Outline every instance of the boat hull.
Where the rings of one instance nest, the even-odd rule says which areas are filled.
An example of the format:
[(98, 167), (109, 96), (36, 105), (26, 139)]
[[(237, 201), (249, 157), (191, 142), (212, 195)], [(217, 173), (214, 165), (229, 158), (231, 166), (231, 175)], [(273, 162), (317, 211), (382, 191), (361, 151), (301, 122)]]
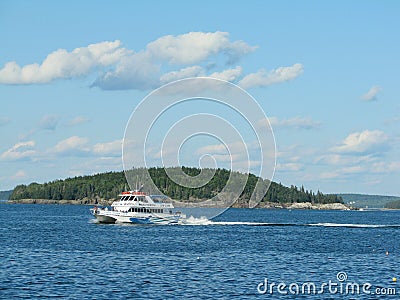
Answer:
[(95, 215), (95, 216), (99, 223), (112, 224), (116, 222), (116, 219), (112, 217), (103, 215)]
[(179, 224), (186, 216), (182, 214), (146, 214), (126, 212), (96, 210), (93, 214), (100, 223), (127, 223), (145, 225), (166, 225)]
[(180, 219), (179, 217), (171, 217), (163, 218), (155, 216), (152, 216), (148, 217), (130, 217), (129, 219), (129, 223), (147, 225), (163, 225), (178, 224)]

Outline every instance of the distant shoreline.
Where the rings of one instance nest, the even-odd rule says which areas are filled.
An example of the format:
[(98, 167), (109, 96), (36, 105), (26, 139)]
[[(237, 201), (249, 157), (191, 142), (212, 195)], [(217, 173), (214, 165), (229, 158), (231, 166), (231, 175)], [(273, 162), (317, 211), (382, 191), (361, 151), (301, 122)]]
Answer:
[[(283, 203), (261, 202), (254, 208), (261, 209), (279, 209), (312, 210), (358, 210), (358, 209), (342, 203), (334, 203), (320, 204), (307, 202), (297, 203)], [(9, 204), (39, 204), (62, 205), (88, 205), (86, 206), (100, 205), (109, 206), (116, 199), (110, 200), (98, 200), (94, 199), (72, 200), (62, 200), (40, 199), (22, 199), (20, 200), (3, 200), (4, 203)], [(211, 207), (213, 206), (203, 204), (197, 205), (193, 202), (189, 202), (182, 206), (179, 205), (183, 202), (173, 201), (176, 207), (183, 207), (187, 208), (194, 207)], [(235, 208), (248, 208), (247, 203), (235, 203), (230, 207)], [(221, 206), (215, 208), (222, 208), (225, 206)]]
[(109, 201), (105, 200), (91, 200), (87, 199), (77, 200), (63, 200), (41, 199), (21, 199), (19, 200), (7, 200), (7, 202), (5, 203), (12, 204), (44, 204), (65, 205), (111, 205), (111, 204), (114, 200)]

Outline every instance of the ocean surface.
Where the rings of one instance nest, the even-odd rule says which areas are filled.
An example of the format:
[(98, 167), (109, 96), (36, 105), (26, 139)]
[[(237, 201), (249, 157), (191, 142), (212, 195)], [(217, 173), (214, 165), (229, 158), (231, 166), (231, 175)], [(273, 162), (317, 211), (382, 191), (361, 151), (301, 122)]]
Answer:
[[(104, 225), (94, 223), (88, 206), (56, 205), (10, 205), (2, 203), (0, 207), (0, 299), (26, 298), (95, 299), (298, 299), (400, 299), (400, 211), (326, 211), (292, 210), (231, 209), (213, 220), (193, 219), (192, 225), (146, 226), (112, 224)], [(395, 282), (394, 277), (399, 278), (399, 282)]]

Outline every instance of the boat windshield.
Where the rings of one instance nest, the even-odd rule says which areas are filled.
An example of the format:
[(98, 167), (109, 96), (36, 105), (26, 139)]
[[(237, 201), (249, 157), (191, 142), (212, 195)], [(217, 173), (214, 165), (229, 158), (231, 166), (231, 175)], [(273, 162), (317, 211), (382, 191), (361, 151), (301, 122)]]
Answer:
[(147, 203), (147, 200), (144, 198), (146, 197), (141, 196), (137, 197), (139, 199), (137, 200), (143, 202)]

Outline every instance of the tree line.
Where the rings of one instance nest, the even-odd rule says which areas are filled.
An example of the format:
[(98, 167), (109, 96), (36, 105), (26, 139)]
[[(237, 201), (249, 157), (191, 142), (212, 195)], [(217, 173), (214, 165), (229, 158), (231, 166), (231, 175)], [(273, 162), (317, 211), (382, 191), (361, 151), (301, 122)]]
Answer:
[(386, 203), (384, 207), (388, 209), (400, 209), (400, 200), (394, 200), (396, 201), (392, 201), (388, 203)]
[[(260, 182), (269, 188), (262, 201), (266, 202), (283, 203), (309, 202), (314, 203), (344, 203), (342, 198), (332, 194), (325, 195), (320, 192), (315, 192), (297, 186), (286, 187), (279, 183), (264, 180), (252, 174), (244, 174), (223, 169), (203, 169), (186, 167), (178, 168), (159, 168), (135, 168), (126, 172), (109, 172), (86, 176), (79, 176), (62, 180), (57, 180), (41, 184), (37, 183), (32, 183), (28, 185), (19, 185), (15, 187), (9, 199), (11, 200), (32, 199), (66, 200), (103, 199), (109, 200), (116, 199), (121, 192), (135, 188), (143, 184), (145, 193), (156, 194), (162, 193), (173, 199), (184, 201), (191, 201), (209, 199), (217, 195), (222, 191), (226, 191), (228, 181), (234, 187), (244, 183), (244, 189), (239, 198), (249, 201), (257, 183)], [(205, 184), (201, 186), (200, 172), (211, 174), (212, 178)], [(183, 186), (170, 178), (169, 174), (174, 174), (185, 182)], [(129, 187), (128, 180), (133, 186)]]

